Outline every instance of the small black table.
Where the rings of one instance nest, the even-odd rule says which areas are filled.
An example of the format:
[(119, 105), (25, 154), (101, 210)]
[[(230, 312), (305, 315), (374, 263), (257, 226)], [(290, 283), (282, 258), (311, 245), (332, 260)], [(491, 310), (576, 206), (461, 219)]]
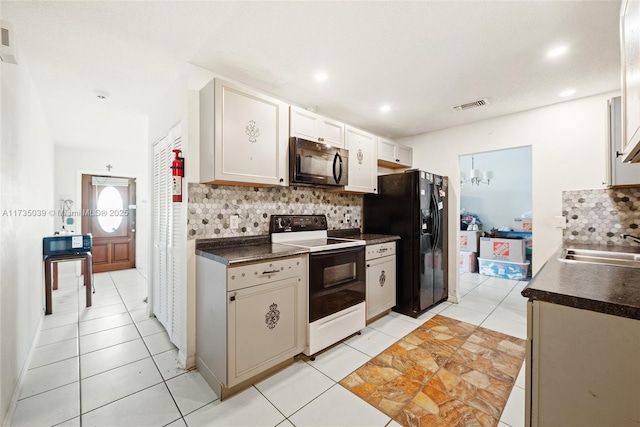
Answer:
[[(55, 255), (49, 256), (44, 259), (45, 267), (45, 301), (46, 299), (45, 315), (52, 314), (52, 283), (57, 281), (57, 277), (53, 278), (53, 273), (52, 264), (55, 263), (67, 261), (84, 260), (84, 284), (86, 288), (86, 306), (90, 307), (92, 303), (91, 290), (92, 292), (92, 256), (91, 252), (81, 254), (61, 255)], [(55, 271), (55, 275), (57, 276), (57, 271)]]

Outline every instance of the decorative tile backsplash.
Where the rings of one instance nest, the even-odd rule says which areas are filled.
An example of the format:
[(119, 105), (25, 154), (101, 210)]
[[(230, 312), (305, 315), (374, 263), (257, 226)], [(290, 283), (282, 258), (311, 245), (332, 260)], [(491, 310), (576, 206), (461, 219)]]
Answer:
[(567, 228), (563, 230), (563, 242), (576, 243), (618, 245), (638, 245), (628, 240), (624, 240), (619, 237), (622, 233), (640, 236), (640, 188), (619, 188), (615, 189), (605, 189), (566, 191), (562, 192), (563, 206), (563, 214), (567, 219)]
[[(329, 230), (337, 229), (360, 228), (363, 195), (335, 193), (321, 188), (309, 187), (249, 187), (188, 183), (188, 239), (195, 239), (264, 235), (269, 235), (269, 219), (272, 214), (326, 214)], [(230, 216), (234, 214), (239, 214), (239, 225), (237, 229), (230, 229)]]

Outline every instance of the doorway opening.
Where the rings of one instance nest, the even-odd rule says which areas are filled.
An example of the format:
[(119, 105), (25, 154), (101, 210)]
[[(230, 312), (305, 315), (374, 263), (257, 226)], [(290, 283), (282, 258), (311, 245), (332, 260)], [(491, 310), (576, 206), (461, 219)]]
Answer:
[[(531, 275), (532, 241), (533, 237), (532, 220), (532, 146), (471, 154), (459, 157), (460, 175), (460, 252), (459, 257), (460, 273), (471, 272), (496, 277), (524, 280)], [(505, 253), (493, 253), (490, 249), (500, 241), (479, 241), (481, 236), (497, 239), (509, 239), (504, 242), (511, 248)], [(520, 277), (524, 271), (524, 277)]]
[(82, 234), (91, 233), (93, 237), (92, 247), (93, 265), (93, 272), (103, 272), (135, 268), (136, 182), (135, 178), (82, 174)]

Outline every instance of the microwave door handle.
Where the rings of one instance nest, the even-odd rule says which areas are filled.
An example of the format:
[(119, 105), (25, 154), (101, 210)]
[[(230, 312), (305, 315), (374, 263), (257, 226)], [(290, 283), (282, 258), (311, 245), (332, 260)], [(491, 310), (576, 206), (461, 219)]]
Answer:
[[(341, 180), (343, 173), (343, 161), (339, 153), (337, 152), (335, 153), (333, 164), (333, 176), (337, 184), (339, 184)], [(336, 165), (339, 161), (339, 172), (336, 176)]]

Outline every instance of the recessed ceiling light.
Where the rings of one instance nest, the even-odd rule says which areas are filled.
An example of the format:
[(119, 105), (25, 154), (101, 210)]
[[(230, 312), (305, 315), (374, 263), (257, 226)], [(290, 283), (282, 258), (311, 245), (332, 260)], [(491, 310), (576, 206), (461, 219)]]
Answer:
[(315, 74), (315, 79), (318, 81), (324, 81), (328, 79), (328, 75), (327, 74), (323, 72), (320, 72)]
[(391, 109), (392, 108), (388, 105), (382, 105), (381, 107), (380, 105), (379, 111), (385, 113), (389, 112)]
[(561, 56), (567, 53), (568, 51), (568, 46), (564, 45), (563, 46), (559, 46), (551, 49), (547, 52), (547, 57), (551, 58)]
[(576, 92), (576, 90), (572, 89), (566, 89), (558, 94), (558, 96), (563, 97), (568, 97), (574, 95)]

